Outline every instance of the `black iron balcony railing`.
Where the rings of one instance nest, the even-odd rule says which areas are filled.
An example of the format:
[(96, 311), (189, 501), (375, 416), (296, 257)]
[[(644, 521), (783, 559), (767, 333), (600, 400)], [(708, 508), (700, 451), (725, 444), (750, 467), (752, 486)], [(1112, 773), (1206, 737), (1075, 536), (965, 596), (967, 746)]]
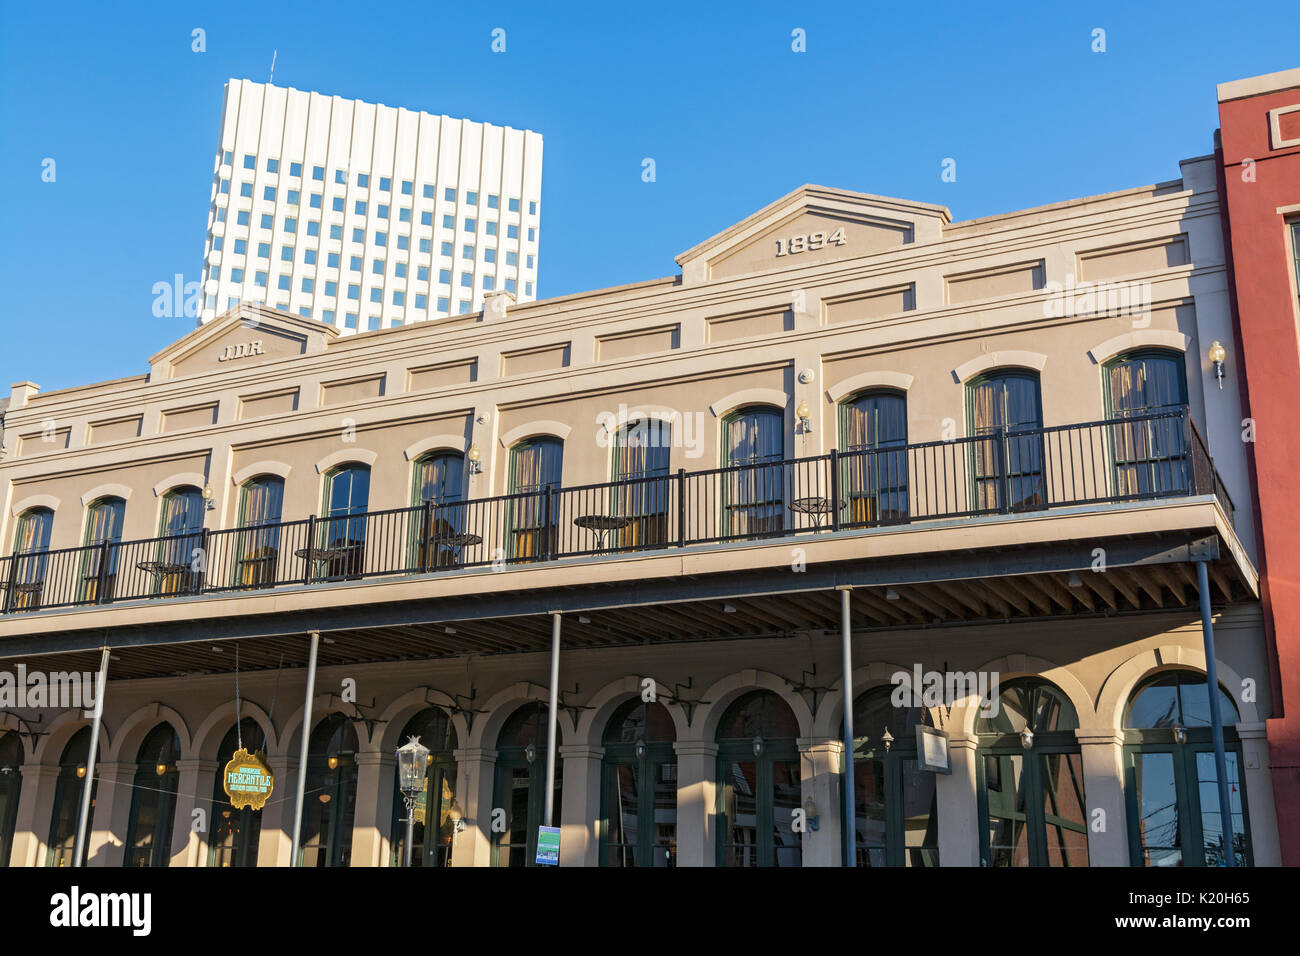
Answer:
[(444, 571), (448, 569), (519, 564), (716, 543), (818, 534), (926, 521), (1200, 495), (1215, 495), (1231, 521), (1234, 507), (1185, 408), (1168, 412), (1047, 428), (990, 430), (964, 439), (835, 451), (821, 456), (629, 478), (618, 481), (392, 509), (17, 554), (0, 559), (0, 610), (7, 613)]

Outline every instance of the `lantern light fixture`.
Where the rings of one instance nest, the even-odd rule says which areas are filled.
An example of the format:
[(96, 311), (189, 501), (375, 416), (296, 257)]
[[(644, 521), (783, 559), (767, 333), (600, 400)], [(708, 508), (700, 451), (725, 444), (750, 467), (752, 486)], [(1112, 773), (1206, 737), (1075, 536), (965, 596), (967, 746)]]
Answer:
[(1225, 370), (1226, 351), (1223, 345), (1217, 339), (1212, 343), (1208, 351), (1208, 358), (1212, 362), (1215, 374), (1220, 390), (1222, 390)]
[(1032, 749), (1034, 740), (1034, 732), (1027, 726), (1020, 734), (1022, 745), (1026, 750)]
[(752, 741), (751, 745), (753, 754), (757, 758), (762, 757), (765, 749), (765, 744), (763, 738), (760, 736), (755, 736)]
[(643, 739), (638, 739), (635, 744), (635, 754), (638, 759), (644, 759), (648, 752), (648, 747), (646, 743)]
[(470, 468), (470, 474), (475, 475), (480, 474), (482, 470), (481, 459), (481, 454), (478, 444), (473, 444), (467, 455)]
[(811, 419), (811, 411), (806, 399), (801, 399), (795, 411), (800, 431), (806, 434), (812, 430)]
[(537, 755), (537, 749), (534, 743), (529, 743), (524, 750), (526, 760), (529, 764), (533, 764), (535, 762)]
[(1179, 722), (1175, 722), (1172, 729), (1175, 742), (1180, 746), (1185, 744), (1187, 740), (1187, 728)]

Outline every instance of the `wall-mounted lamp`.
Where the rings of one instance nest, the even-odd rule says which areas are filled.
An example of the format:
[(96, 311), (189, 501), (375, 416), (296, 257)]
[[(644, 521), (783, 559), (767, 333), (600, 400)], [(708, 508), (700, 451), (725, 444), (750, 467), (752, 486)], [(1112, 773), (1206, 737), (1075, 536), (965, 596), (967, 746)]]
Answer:
[(205, 483), (201, 493), (205, 506), (206, 510), (215, 510), (215, 496), (211, 484)]
[(454, 831), (457, 833), (464, 831), (467, 825), (464, 816), (463, 810), (458, 802), (454, 798), (452, 803), (448, 810), (448, 818), (452, 822)]
[(87, 770), (86, 765), (78, 765), (76, 773), (78, 778), (84, 778), (86, 774)]
[(1222, 390), (1222, 383), (1224, 376), (1224, 365), (1226, 358), (1226, 351), (1222, 344), (1216, 340), (1211, 345), (1208, 351), (1208, 358), (1213, 364), (1215, 373), (1220, 390)]
[(168, 768), (166, 763), (158, 763), (155, 768), (155, 772), (157, 776), (162, 777), (166, 775)]
[(1180, 745), (1184, 745), (1187, 740), (1187, 727), (1176, 721), (1172, 728), (1175, 742)]
[(644, 759), (648, 752), (648, 748), (646, 742), (643, 740), (637, 740), (635, 744), (635, 754), (638, 759)]
[(804, 814), (809, 830), (814, 831), (819, 830), (819, 813), (817, 805), (813, 799), (810, 797), (803, 802), (803, 808)]
[(806, 400), (801, 399), (795, 411), (799, 429), (803, 433), (807, 434), (812, 430), (811, 419), (811, 410)]
[(529, 743), (525, 748), (525, 756), (528, 763), (532, 765), (535, 761), (537, 756), (537, 749), (534, 743)]
[(762, 736), (756, 736), (752, 741), (752, 751), (755, 757), (757, 758), (762, 756), (765, 748), (764, 742)]
[(327, 763), (330, 770), (334, 770), (338, 768), (339, 764), (339, 757), (336, 755), (330, 755), (328, 758)]
[(1020, 734), (1023, 748), (1027, 750), (1033, 748), (1034, 735), (1032, 731), (1028, 726)]
[(882, 735), (881, 740), (887, 752), (891, 749), (894, 738), (886, 726)]
[(468, 452), (468, 457), (470, 473), (472, 475), (480, 474), (482, 469), (481, 462), (481, 453), (479, 447), (475, 443)]

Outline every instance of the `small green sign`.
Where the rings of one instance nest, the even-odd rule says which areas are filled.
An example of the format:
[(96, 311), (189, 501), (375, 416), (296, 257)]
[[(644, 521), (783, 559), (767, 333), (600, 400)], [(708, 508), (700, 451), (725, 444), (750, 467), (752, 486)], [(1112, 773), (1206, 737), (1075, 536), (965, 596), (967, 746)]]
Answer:
[(543, 866), (558, 866), (560, 843), (560, 827), (540, 826), (538, 833), (536, 860), (536, 865)]

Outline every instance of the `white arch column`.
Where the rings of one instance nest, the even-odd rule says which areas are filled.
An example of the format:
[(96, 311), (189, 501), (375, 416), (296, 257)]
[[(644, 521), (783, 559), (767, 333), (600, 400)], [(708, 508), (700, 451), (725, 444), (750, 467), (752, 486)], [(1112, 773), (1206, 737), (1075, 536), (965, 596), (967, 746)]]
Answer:
[(981, 865), (979, 854), (976, 758), (978, 740), (975, 736), (961, 733), (954, 729), (949, 735), (951, 774), (936, 774), (936, 799), (937, 803), (940, 865), (944, 867), (973, 867)]
[(124, 865), (126, 849), (125, 845), (133, 793), (133, 786), (136, 767), (135, 763), (120, 762), (110, 763), (100, 762), (95, 769), (96, 786), (92, 820), (87, 839), (86, 867), (120, 867)]
[[(212, 817), (211, 795), (215, 784), (215, 774), (220, 772), (218, 761), (184, 758), (176, 761), (178, 773), (177, 797), (172, 830), (170, 867), (198, 867), (215, 821)], [(206, 831), (201, 833), (194, 829), (194, 809), (202, 809)]]
[[(1125, 867), (1130, 865), (1123, 766), (1122, 732), (1107, 728), (1081, 729), (1075, 731), (1081, 749), (1085, 804), (1084, 818), (1087, 829), (1089, 865), (1093, 867)], [(1097, 810), (1103, 811), (1104, 817), (1093, 819)]]
[(294, 782), (297, 776), (298, 758), (282, 752), (277, 754), (268, 754), (268, 762), (271, 766), (276, 780), (275, 791), (261, 812), (262, 816), (259, 838), (257, 865), (261, 867), (293, 867), (291, 830), (293, 825), (295, 798)]
[(677, 842), (678, 866), (714, 866), (716, 859), (716, 781), (718, 744), (705, 741), (679, 741), (674, 744), (678, 769), (677, 808)]
[(559, 753), (563, 760), (560, 861), (560, 866), (580, 866), (593, 867), (599, 865), (599, 824), (604, 748), (584, 744), (559, 746)]
[(495, 777), (496, 751), (482, 748), (467, 748), (454, 751), (457, 767), (457, 798), (464, 810), (465, 829), (454, 836), (451, 865), (455, 867), (489, 866), (491, 862), (491, 831)]
[(844, 745), (840, 739), (828, 737), (811, 737), (797, 739), (800, 757), (801, 805), (806, 807), (810, 799), (816, 805), (819, 828), (815, 831), (806, 825), (802, 838), (802, 862), (805, 867), (836, 867), (842, 865), (843, 834), (841, 788)]
[[(394, 754), (380, 751), (364, 751), (356, 754), (358, 773), (350, 865), (354, 867), (374, 867), (388, 865), (389, 834), (394, 804), (396, 758)], [(429, 808), (431, 814), (437, 808)]]
[(55, 791), (60, 770), (60, 766), (25, 763), (20, 769), (22, 779), (9, 864), (15, 867), (44, 866)]
[(1251, 843), (1251, 856), (1254, 867), (1277, 867), (1282, 865), (1276, 813), (1269, 764), (1269, 751), (1265, 722), (1242, 722), (1235, 725), (1242, 750), (1242, 766), (1238, 769), (1246, 789), (1246, 809), (1248, 814)]

